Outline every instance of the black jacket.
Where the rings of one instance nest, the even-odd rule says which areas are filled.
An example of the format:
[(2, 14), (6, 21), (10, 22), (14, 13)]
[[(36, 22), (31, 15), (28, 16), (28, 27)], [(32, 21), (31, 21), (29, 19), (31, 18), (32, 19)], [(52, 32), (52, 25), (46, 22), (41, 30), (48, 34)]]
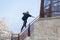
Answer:
[(32, 15), (25, 13), (23, 13), (24, 17), (23, 15), (22, 20), (27, 20), (29, 16), (30, 18), (31, 16)]

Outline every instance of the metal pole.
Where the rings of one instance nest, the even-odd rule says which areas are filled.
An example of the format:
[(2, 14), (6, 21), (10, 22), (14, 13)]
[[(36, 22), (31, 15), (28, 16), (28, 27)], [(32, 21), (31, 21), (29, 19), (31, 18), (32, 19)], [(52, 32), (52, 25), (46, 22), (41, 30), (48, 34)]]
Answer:
[(40, 18), (44, 18), (44, 0), (41, 0), (41, 4), (40, 11)]
[(30, 25), (29, 23), (28, 32), (28, 36), (30, 36)]
[(18, 40), (19, 40), (19, 33), (18, 35)]
[(11, 40), (13, 40), (13, 33), (11, 36)]

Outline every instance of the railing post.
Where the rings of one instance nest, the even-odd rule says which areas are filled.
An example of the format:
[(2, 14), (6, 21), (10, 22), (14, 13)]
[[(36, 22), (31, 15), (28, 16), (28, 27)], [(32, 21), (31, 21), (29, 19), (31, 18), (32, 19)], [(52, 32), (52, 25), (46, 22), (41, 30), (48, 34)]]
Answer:
[(11, 36), (11, 40), (13, 40), (13, 33)]
[(30, 25), (29, 23), (28, 32), (28, 36), (30, 36)]
[(18, 35), (18, 40), (19, 40), (19, 33)]

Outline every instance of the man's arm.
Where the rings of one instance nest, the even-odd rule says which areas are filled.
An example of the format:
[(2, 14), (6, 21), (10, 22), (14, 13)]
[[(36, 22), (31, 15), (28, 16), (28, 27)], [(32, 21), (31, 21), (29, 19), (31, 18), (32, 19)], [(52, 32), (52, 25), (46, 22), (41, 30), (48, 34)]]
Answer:
[(36, 18), (35, 17), (29, 14), (29, 18), (30, 17)]
[(34, 18), (36, 17), (32, 16), (30, 16)]

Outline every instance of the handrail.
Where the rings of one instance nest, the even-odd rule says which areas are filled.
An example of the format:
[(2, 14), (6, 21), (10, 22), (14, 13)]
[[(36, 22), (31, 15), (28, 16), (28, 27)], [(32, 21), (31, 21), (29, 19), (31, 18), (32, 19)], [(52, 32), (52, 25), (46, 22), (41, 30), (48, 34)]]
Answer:
[(35, 21), (39, 19), (39, 16), (37, 16), (33, 21), (29, 23), (30, 25), (34, 23)]

